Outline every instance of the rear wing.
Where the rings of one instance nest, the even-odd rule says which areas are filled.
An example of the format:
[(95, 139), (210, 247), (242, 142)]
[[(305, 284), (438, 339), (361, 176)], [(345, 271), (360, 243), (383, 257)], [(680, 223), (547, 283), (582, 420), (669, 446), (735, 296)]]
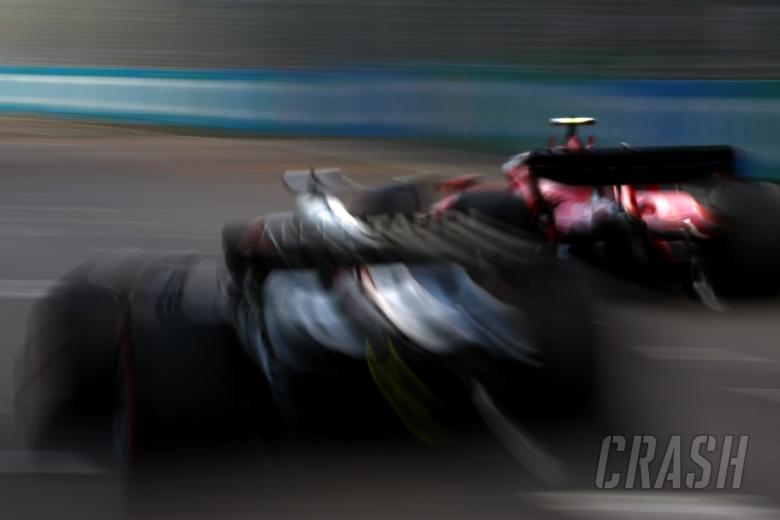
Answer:
[(714, 145), (707, 146), (652, 147), (634, 148), (629, 147), (574, 150), (559, 148), (542, 149), (531, 152), (525, 161), (532, 173), (537, 176), (572, 185), (620, 185), (680, 183), (715, 173), (731, 175), (735, 170), (735, 149), (729, 146)]

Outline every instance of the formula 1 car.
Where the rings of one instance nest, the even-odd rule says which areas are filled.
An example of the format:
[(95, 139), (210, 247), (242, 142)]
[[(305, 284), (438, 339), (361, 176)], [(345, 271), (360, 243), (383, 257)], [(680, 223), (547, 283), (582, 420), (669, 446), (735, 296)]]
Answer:
[(584, 400), (593, 387), (593, 338), (587, 300), (577, 269), (557, 256), (543, 239), (487, 218), (456, 213), (438, 216), (387, 211), (358, 218), (327, 187), (328, 174), (314, 172), (305, 176), (288, 175), (289, 184), (306, 180), (292, 211), (224, 227), (224, 269), (187, 255), (154, 256), (124, 251), (78, 267), (36, 305), (29, 318), (27, 339), (18, 362), (17, 411), (33, 442), (46, 447), (81, 441), (81, 446), (113, 453), (120, 467), (132, 469), (193, 439), (325, 431), (353, 435), (357, 432), (409, 431), (428, 444), (447, 442), (458, 429), (480, 417), (491, 425), (502, 417), (562, 410)]
[(434, 214), (452, 211), (477, 212), (541, 237), (556, 245), (562, 254), (575, 256), (615, 273), (648, 282), (678, 281), (689, 294), (713, 308), (723, 308), (723, 302), (732, 298), (775, 295), (780, 289), (780, 192), (776, 184), (744, 181), (736, 173), (736, 151), (728, 146), (692, 146), (596, 148), (592, 135), (584, 145), (575, 133), (578, 126), (595, 124), (595, 118), (553, 118), (552, 125), (567, 127), (564, 144), (557, 147), (553, 138), (549, 147), (519, 154), (504, 164), (505, 181), (482, 182), (473, 176), (435, 182), (433, 191), (446, 194), (438, 201), (418, 196), (426, 190), (411, 186), (388, 186), (362, 196), (358, 205), (373, 211), (391, 208), (407, 211), (429, 203)]

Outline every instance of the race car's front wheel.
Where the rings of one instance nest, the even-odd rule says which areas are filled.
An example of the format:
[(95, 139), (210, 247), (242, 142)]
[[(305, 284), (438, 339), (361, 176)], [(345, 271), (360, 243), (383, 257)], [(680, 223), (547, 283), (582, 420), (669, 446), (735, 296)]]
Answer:
[(50, 294), (37, 303), (30, 317), (25, 345), (17, 360), (17, 416), (34, 448), (79, 451), (126, 474), (162, 463), (175, 452), (184, 453), (194, 442), (246, 438), (253, 432), (256, 406), (263, 397), (263, 378), (252, 372), (252, 365), (244, 358), (224, 310), (225, 298), (216, 288), (214, 269), (197, 270), (191, 257), (150, 257), (133, 253), (113, 256), (85, 264), (67, 275)]
[(63, 277), (50, 292), (35, 304), (28, 318), (26, 340), (16, 359), (15, 383), (17, 388), (15, 398), (16, 416), (33, 447), (40, 449), (72, 449), (87, 451), (89, 455), (110, 460), (106, 434), (110, 431), (114, 400), (114, 368), (116, 363), (119, 332), (133, 290), (144, 276), (148, 265), (145, 256), (125, 251), (83, 264)]
[(117, 382), (114, 439), (118, 465), (129, 475), (147, 474), (151, 470), (162, 470), (209, 455), (250, 442), (263, 413), (262, 404), (266, 396), (263, 380), (241, 348), (232, 327), (220, 310), (222, 296), (210, 290), (200, 290), (191, 269), (183, 268), (169, 271), (162, 270), (137, 292), (129, 308), (127, 325), (120, 340), (116, 377)]

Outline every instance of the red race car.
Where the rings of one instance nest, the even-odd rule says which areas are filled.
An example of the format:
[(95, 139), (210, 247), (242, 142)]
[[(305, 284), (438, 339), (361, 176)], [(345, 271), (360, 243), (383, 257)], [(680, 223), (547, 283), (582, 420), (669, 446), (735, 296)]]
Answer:
[[(776, 184), (742, 181), (736, 173), (736, 151), (730, 146), (635, 147), (624, 144), (618, 148), (595, 148), (593, 135), (584, 144), (576, 134), (578, 126), (595, 124), (593, 117), (552, 118), (551, 124), (567, 128), (563, 145), (556, 145), (553, 138), (548, 147), (516, 155), (503, 165), (505, 181), (482, 182), (476, 175), (436, 182), (433, 187), (442, 197), (427, 208), (436, 213), (451, 211), (478, 212), (493, 219), (545, 237), (562, 254), (578, 257), (614, 272), (647, 281), (666, 280), (678, 281), (695, 297), (712, 307), (720, 307), (724, 298), (773, 295), (780, 289), (780, 195)], [(361, 194), (355, 203), (356, 212), (364, 214), (425, 209), (420, 184), (388, 186)]]

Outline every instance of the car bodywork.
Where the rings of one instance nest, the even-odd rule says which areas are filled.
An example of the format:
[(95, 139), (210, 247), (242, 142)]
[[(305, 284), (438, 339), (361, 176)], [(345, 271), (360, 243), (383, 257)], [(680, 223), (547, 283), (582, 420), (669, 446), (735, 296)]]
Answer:
[[(226, 268), (209, 268), (195, 256), (113, 255), (78, 267), (34, 307), (29, 320), (28, 335), (18, 363), (17, 411), (32, 440), (42, 444), (71, 440), (74, 425), (103, 433), (120, 467), (133, 467), (163, 439), (174, 439), (174, 447), (194, 436), (250, 430), (261, 435), (290, 431), (389, 432), (398, 424), (429, 445), (447, 442), (462, 424), (472, 422), (487, 405), (513, 413), (554, 410), (586, 400), (592, 387), (593, 336), (586, 293), (578, 271), (537, 237), (483, 218), (455, 213), (446, 216), (382, 214), (363, 219), (349, 212), (342, 201), (316, 184), (296, 197), (293, 210), (227, 226), (223, 235)], [(103, 312), (99, 325), (93, 322), (90, 309)], [(524, 398), (532, 388), (535, 399)]]
[[(551, 121), (568, 128), (563, 144), (516, 155), (503, 165), (505, 182), (464, 186), (436, 203), (432, 211), (443, 213), (453, 209), (467, 210), (473, 193), (486, 191), (499, 195), (516, 197), (526, 205), (532, 217), (525, 225), (542, 234), (551, 242), (579, 257), (605, 267), (610, 271), (646, 280), (675, 279), (710, 306), (721, 308), (719, 300), (724, 296), (776, 291), (780, 285), (774, 264), (778, 258), (779, 231), (775, 222), (780, 212), (780, 199), (776, 185), (743, 181), (737, 174), (737, 152), (730, 146), (690, 146), (597, 148), (592, 135), (584, 144), (575, 133), (577, 126), (596, 122), (591, 118), (559, 118)], [(478, 211), (491, 212), (483, 202)]]

